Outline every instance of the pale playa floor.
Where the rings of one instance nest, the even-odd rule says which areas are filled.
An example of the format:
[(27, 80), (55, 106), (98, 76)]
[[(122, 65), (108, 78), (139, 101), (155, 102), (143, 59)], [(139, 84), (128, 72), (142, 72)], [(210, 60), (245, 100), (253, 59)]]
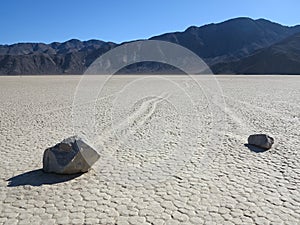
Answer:
[[(117, 93), (124, 84), (136, 79), (136, 76), (118, 77), (108, 82), (95, 105), (90, 102), (77, 106), (87, 109), (92, 105), (96, 110), (96, 136), (91, 139), (94, 145), (99, 151), (101, 158), (88, 173), (75, 177), (62, 177), (57, 175), (45, 174), (39, 170), (42, 166), (42, 156), (44, 149), (73, 134), (72, 109), (74, 93), (80, 77), (72, 76), (48, 76), (44, 77), (0, 77), (0, 146), (1, 154), (0, 175), (0, 224), (183, 224), (300, 224), (300, 76), (217, 76), (227, 106), (220, 104), (221, 97), (211, 89), (200, 91), (191, 80), (180, 77), (167, 77), (165, 82), (155, 81), (140, 82), (129, 83), (121, 94)], [(276, 143), (270, 151), (259, 153), (253, 152), (245, 146), (248, 135), (258, 132), (268, 133), (275, 138)], [(166, 85), (171, 80), (185, 87), (188, 93), (184, 93), (179, 89)], [(147, 91), (156, 93), (145, 98)], [(88, 130), (83, 136), (91, 137)], [(76, 121), (75, 126), (82, 126), (80, 122)], [(189, 98), (194, 99), (193, 104), (189, 103)]]

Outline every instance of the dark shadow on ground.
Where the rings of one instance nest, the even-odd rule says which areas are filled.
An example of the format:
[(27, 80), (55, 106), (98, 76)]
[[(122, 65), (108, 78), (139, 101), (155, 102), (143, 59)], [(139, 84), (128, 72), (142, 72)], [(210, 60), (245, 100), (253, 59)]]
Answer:
[(63, 175), (52, 173), (45, 173), (42, 169), (38, 169), (38, 170), (29, 171), (19, 175), (12, 177), (7, 180), (9, 182), (7, 186), (10, 187), (22, 186), (27, 185), (33, 186), (50, 185), (69, 181), (82, 175), (82, 173), (71, 175)]
[(244, 144), (244, 146), (245, 146), (251, 151), (257, 153), (262, 153), (268, 150), (257, 147), (253, 145), (248, 144)]

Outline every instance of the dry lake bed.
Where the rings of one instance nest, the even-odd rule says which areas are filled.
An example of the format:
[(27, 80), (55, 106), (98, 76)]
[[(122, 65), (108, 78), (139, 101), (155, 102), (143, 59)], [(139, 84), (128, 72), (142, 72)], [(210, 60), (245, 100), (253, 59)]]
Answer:
[[(1, 156), (0, 173), (0, 224), (153, 224), (157, 225), (164, 224), (300, 224), (300, 76), (206, 76), (200, 77), (178, 76), (119, 76), (109, 78), (96, 76), (84, 80), (79, 76), (24, 76), (0, 77), (0, 151)], [(45, 173), (41, 170), (43, 153), (45, 149), (74, 134), (80, 135), (98, 151), (100, 158), (88, 173), (66, 176)], [(275, 139), (273, 147), (266, 152), (246, 145), (248, 136), (257, 133), (267, 133)]]

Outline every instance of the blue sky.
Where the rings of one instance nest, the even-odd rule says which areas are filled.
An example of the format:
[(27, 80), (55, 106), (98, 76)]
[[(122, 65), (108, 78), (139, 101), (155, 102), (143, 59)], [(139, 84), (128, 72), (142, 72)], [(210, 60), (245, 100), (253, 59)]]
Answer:
[(208, 0), (204, 1), (198, 0), (151, 0), (147, 1), (139, 0), (123, 0), (118, 1), (112, 0), (108, 1), (104, 0), (2, 0), (0, 4), (0, 44), (8, 44), (22, 42), (43, 42), (48, 43), (56, 41), (65, 41), (72, 38), (76, 38), (82, 40), (97, 39), (116, 42), (118, 43), (129, 40), (148, 38), (155, 35), (173, 31), (181, 31), (192, 25), (200, 26), (208, 23), (219, 22), (232, 18), (243, 16), (255, 18), (265, 18), (286, 25), (293, 25), (300, 24), (300, 0), (254, 0), (250, 1), (236, 0)]

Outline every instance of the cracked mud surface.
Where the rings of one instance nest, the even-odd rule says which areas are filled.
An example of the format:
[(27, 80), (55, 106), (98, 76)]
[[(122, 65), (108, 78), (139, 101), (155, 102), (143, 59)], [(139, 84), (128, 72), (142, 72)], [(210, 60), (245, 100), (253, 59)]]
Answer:
[[(170, 76), (169, 79), (185, 87), (187, 94), (167, 83), (148, 80), (145, 87), (135, 89), (129, 86), (120, 94), (119, 90), (126, 84), (130, 84), (137, 77), (133, 76), (117, 77), (109, 82), (96, 103), (87, 101), (78, 107), (83, 109), (92, 103), (95, 108), (96, 133), (90, 141), (102, 156), (89, 173), (65, 177), (53, 174), (46, 174), (41, 171), (43, 150), (74, 134), (72, 118), (72, 104), (79, 77), (73, 76), (46, 76), (44, 77), (0, 77), (0, 148), (1, 152), (0, 209), (0, 224), (192, 224), (300, 224), (300, 84), (300, 76), (216, 76), (224, 95), (218, 96), (207, 89), (204, 96), (202, 92), (196, 89), (192, 80)], [(271, 150), (263, 152), (255, 152), (244, 146), (250, 133), (269, 133), (276, 141)], [(223, 97), (226, 108), (214, 99)], [(156, 93), (150, 96), (147, 91)], [(193, 103), (189, 102), (189, 98), (193, 98)]]

